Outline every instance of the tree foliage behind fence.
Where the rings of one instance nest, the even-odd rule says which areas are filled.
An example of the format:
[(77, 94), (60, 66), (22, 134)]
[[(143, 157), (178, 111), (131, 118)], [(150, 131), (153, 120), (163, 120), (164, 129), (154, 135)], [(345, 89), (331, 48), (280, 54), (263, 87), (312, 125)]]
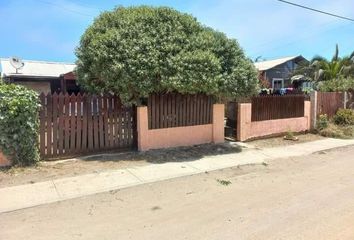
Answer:
[(212, 124), (212, 109), (213, 101), (212, 97), (205, 95), (201, 94), (197, 94), (193, 95), (185, 94), (170, 93), (168, 94), (153, 94), (149, 96), (148, 103), (148, 109), (149, 129), (154, 129), (175, 127), (199, 125), (208, 124)]
[(260, 121), (276, 119), (303, 117), (304, 115), (304, 107), (305, 95), (295, 95), (273, 96), (265, 95), (263, 96), (257, 96), (252, 98), (252, 121)]

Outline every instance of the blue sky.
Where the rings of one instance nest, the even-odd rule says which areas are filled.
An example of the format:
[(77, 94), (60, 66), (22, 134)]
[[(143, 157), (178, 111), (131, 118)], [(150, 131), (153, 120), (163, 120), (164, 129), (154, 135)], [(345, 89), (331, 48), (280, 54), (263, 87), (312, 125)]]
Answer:
[[(0, 0), (1, 37), (0, 42), (0, 57), (18, 56), (25, 59), (72, 62), (76, 60), (74, 52), (81, 35), (101, 11), (110, 10), (119, 5), (128, 6), (141, 4), (159, 6), (169, 6), (193, 15), (202, 23), (225, 33), (232, 38), (236, 38), (245, 51), (246, 55), (253, 59), (260, 55), (265, 59), (301, 54), (309, 59), (317, 53), (328, 58), (333, 55), (335, 44), (339, 43), (340, 55), (350, 54), (354, 49), (354, 22), (346, 21), (295, 7), (273, 0), (195, 0), (191, 1), (183, 0), (176, 1), (158, 0), (58, 0)], [(354, 18), (354, 0), (313, 0), (309, 1), (301, 0), (290, 0), (294, 2), (348, 17)]]

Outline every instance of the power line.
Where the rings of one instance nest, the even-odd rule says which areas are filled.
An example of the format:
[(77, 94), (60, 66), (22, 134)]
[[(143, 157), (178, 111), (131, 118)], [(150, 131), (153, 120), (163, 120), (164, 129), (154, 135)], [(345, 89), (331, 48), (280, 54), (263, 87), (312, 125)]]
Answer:
[(280, 2), (281, 2), (298, 7), (313, 11), (327, 15), (334, 17), (335, 17), (346, 20), (354, 22), (354, 19), (346, 17), (331, 13), (316, 9), (302, 5), (294, 3), (288, 1), (280, 0), (276, 0)]
[[(63, 10), (66, 11), (77, 14), (88, 17), (96, 17), (90, 14), (85, 13), (71, 9), (66, 7), (59, 4), (57, 4), (55, 3), (42, 0), (38, 0), (39, 2), (50, 5), (54, 6)], [(79, 5), (78, 3), (77, 5)]]
[[(272, 47), (266, 49), (266, 51), (274, 50), (275, 49), (279, 48), (283, 48), (287, 46), (293, 45), (300, 42), (308, 39), (319, 34), (325, 33), (328, 32), (352, 25), (349, 23), (344, 25), (343, 25), (325, 29), (318, 32), (312, 32), (309, 34), (303, 35), (291, 41), (287, 41)], [(257, 56), (265, 53), (261, 50), (254, 50), (250, 52), (253, 53), (248, 55), (252, 56)], [(281, 41), (281, 39), (277, 39), (267, 43), (266, 44), (262, 44), (253, 48), (254, 49), (260, 48), (261, 46), (268, 45), (273, 42), (273, 44), (276, 40), (277, 42)], [(329, 25), (328, 22), (327, 24), (323, 24), (315, 27), (317, 27)]]
[(326, 27), (336, 22), (337, 21), (331, 21), (331, 22), (319, 25), (313, 26), (314, 27), (321, 30), (317, 32), (310, 31), (302, 32), (301, 36), (297, 37), (295, 40), (291, 41), (286, 41), (282, 40), (285, 38), (278, 38), (274, 40), (266, 42), (251, 48), (252, 49), (250, 52), (249, 56), (255, 57), (264, 54), (264, 50), (256, 50), (258, 49), (265, 46), (272, 44), (275, 42), (283, 41), (281, 43), (266, 49), (267, 51), (272, 50), (278, 48), (283, 48), (286, 46), (293, 45), (317, 35), (320, 34), (331, 31), (341, 28), (353, 25), (350, 23), (344, 25), (338, 26), (323, 29), (321, 28)]

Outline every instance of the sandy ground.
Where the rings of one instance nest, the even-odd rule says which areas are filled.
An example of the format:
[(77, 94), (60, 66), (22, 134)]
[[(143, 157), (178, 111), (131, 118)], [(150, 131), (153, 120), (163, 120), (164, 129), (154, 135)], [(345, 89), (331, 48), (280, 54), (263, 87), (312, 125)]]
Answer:
[[(239, 152), (243, 149), (236, 146), (231, 146), (226, 143), (224, 144), (206, 144), (189, 147), (183, 147), (159, 150), (154, 150), (142, 153), (136, 152), (129, 152), (106, 154), (72, 159), (68, 160), (52, 161), (43, 161), (32, 167), (14, 167), (9, 169), (5, 168), (0, 168), (0, 187), (12, 186), (37, 182), (92, 173), (138, 166), (142, 166), (151, 163), (162, 163), (168, 161), (183, 161), (197, 159), (207, 156)], [(298, 134), (299, 141), (289, 141), (285, 140), (281, 137), (277, 137), (246, 142), (251, 145), (257, 148), (263, 148), (283, 146), (312, 141), (323, 139), (321, 136), (312, 134)]]
[(268, 138), (256, 140), (248, 141), (247, 143), (254, 146), (258, 148), (264, 148), (282, 146), (286, 146), (301, 143), (319, 140), (324, 139), (324, 137), (314, 134), (309, 133), (305, 134), (295, 135), (298, 139), (298, 141), (294, 141), (284, 140), (283, 137), (278, 137)]
[(270, 239), (313, 239), (330, 240), (334, 239), (349, 240), (354, 239), (354, 146), (321, 152), (308, 156), (294, 158), (271, 160), (267, 166), (248, 166), (207, 173), (139, 186), (117, 191), (21, 210), (0, 215), (0, 239), (10, 240), (15, 239), (46, 239), (166, 239), (255, 239), (259, 240)]
[(141, 166), (153, 163), (156, 164), (167, 162), (187, 161), (199, 159), (205, 156), (209, 156), (219, 154), (236, 153), (241, 151), (240, 147), (224, 143), (226, 144), (206, 144), (187, 147), (183, 147), (149, 151), (145, 152), (129, 152), (98, 155), (68, 160), (54, 161), (48, 161), (40, 162), (37, 166), (29, 167), (15, 167), (8, 169), (6, 168), (0, 169), (0, 187), (12, 186), (16, 185), (32, 183), (85, 174), (110, 170), (121, 169), (136, 166)]

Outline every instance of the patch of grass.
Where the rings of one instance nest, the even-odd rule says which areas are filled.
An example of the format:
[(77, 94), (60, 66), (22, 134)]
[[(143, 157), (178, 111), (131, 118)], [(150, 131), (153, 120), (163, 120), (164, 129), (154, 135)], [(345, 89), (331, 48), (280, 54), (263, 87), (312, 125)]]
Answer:
[[(0, 172), (4, 173), (5, 174), (12, 175), (16, 175), (23, 172), (28, 169), (31, 169), (36, 168), (32, 166), (30, 167), (11, 166), (5, 166), (7, 167), (2, 167), (0, 168)], [(34, 166), (36, 166), (35, 164)]]
[(354, 125), (344, 126), (337, 125), (332, 123), (329, 123), (327, 128), (320, 130), (319, 129), (319, 134), (325, 137), (337, 138), (346, 139), (354, 138)]
[(231, 184), (232, 184), (232, 182), (227, 180), (225, 180), (217, 179), (216, 181), (222, 185), (227, 186)]

